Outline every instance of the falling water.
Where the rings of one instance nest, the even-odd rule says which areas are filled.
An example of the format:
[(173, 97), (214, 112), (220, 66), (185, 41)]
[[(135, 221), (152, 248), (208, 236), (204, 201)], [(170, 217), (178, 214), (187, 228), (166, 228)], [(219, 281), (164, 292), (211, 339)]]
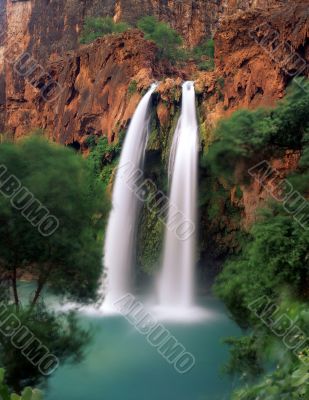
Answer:
[(143, 167), (145, 150), (147, 142), (149, 119), (148, 110), (151, 96), (157, 86), (154, 83), (140, 102), (135, 112), (129, 127), (124, 144), (113, 189), (112, 202), (112, 210), (110, 214), (106, 235), (104, 257), (104, 262), (106, 270), (106, 279), (104, 279), (104, 290), (107, 294), (103, 306), (104, 310), (113, 309), (113, 303), (130, 290), (131, 270), (134, 255), (136, 223), (139, 206), (139, 201), (134, 191), (130, 182), (133, 175), (136, 177)]
[(172, 229), (175, 210), (181, 212), (185, 219), (196, 226), (197, 186), (198, 129), (195, 106), (195, 92), (193, 82), (185, 82), (183, 85), (182, 106), (181, 115), (176, 129), (170, 154), (169, 173), (171, 179), (170, 200), (164, 246), (163, 267), (161, 275), (159, 279), (159, 301), (161, 306), (166, 307), (175, 307), (184, 308), (192, 306), (194, 302), (194, 278), (195, 256), (195, 232), (187, 238), (177, 234), (177, 230)]

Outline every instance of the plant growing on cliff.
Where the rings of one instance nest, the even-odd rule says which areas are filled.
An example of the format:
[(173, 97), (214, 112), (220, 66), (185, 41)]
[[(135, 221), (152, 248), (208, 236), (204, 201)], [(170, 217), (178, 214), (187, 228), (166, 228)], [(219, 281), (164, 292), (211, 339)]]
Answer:
[(209, 39), (194, 48), (192, 53), (193, 57), (198, 64), (199, 69), (207, 71), (213, 71), (215, 66), (214, 62), (215, 48), (214, 40), (213, 39)]
[(294, 82), (288, 90), (287, 96), (277, 104), (277, 107), (273, 109), (259, 109), (254, 111), (244, 110), (237, 111), (228, 119), (221, 121), (218, 126), (215, 132), (216, 139), (210, 148), (208, 158), (215, 174), (232, 177), (236, 167), (243, 163), (246, 172), (251, 163), (256, 161), (258, 153), (263, 159), (276, 150), (283, 149), (300, 149), (304, 134), (309, 128), (309, 83), (307, 79), (306, 85), (307, 91), (303, 90)]
[(167, 24), (159, 21), (153, 16), (147, 16), (139, 19), (137, 26), (141, 30), (145, 33), (145, 39), (153, 41), (157, 45), (158, 51), (158, 59), (166, 59), (172, 61), (176, 61), (182, 57), (182, 51), (181, 46), (183, 41), (180, 35)]
[[(258, 219), (251, 229), (250, 235), (242, 246), (240, 254), (227, 260), (215, 283), (215, 292), (227, 305), (234, 319), (242, 326), (250, 329), (251, 335), (246, 337), (229, 339), (228, 343), (232, 346), (230, 360), (225, 370), (230, 373), (241, 373), (245, 385), (231, 395), (233, 400), (278, 399), (289, 399), (307, 398), (309, 394), (308, 381), (308, 369), (304, 363), (308, 363), (309, 347), (305, 342), (300, 351), (287, 350), (279, 336), (275, 335), (272, 330), (276, 320), (282, 313), (292, 321), (296, 321), (300, 331), (292, 337), (300, 342), (308, 335), (308, 307), (309, 261), (308, 257), (309, 239), (308, 232), (278, 203), (272, 201), (267, 204), (267, 208), (258, 214)], [(239, 171), (246, 173), (252, 159), (272, 157), (278, 150), (290, 148), (300, 150), (301, 156), (298, 169), (289, 178), (289, 183), (304, 196), (308, 195), (309, 159), (309, 92), (294, 84), (288, 91), (286, 98), (279, 102), (276, 108), (270, 110), (240, 111), (220, 124), (216, 132), (217, 140), (208, 154), (214, 171), (221, 175), (226, 171), (233, 171), (240, 162), (246, 165)], [(275, 315), (265, 316), (264, 320), (251, 311), (249, 305), (261, 298), (270, 298), (276, 309)], [(261, 375), (266, 359), (269, 373)], [(277, 367), (269, 371), (269, 362)], [(264, 323), (266, 319), (270, 321), (270, 326)], [(308, 90), (308, 81), (303, 82)], [(237, 177), (245, 181), (244, 176)]]
[(129, 85), (128, 90), (128, 95), (131, 96), (137, 92), (137, 82), (134, 80), (132, 80)]
[[(94, 173), (99, 179), (99, 181), (103, 183), (103, 188), (106, 189), (110, 181), (113, 171), (116, 166), (118, 157), (120, 153), (121, 145), (121, 137), (116, 144), (114, 143), (109, 143), (107, 137), (100, 137), (92, 148), (88, 157), (88, 161), (90, 165), (91, 169), (93, 169)], [(121, 134), (118, 135), (121, 136)]]
[(91, 43), (96, 39), (105, 35), (115, 33), (120, 33), (125, 31), (129, 29), (129, 25), (124, 22), (116, 22), (110, 17), (87, 17), (84, 24), (80, 39), (80, 43), (85, 44)]

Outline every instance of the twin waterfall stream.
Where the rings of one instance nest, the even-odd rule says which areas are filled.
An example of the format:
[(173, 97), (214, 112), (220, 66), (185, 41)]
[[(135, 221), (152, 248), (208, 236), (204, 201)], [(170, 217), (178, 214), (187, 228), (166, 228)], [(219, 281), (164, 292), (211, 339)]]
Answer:
[[(170, 192), (163, 250), (163, 265), (155, 286), (157, 290), (157, 306), (159, 310), (184, 313), (194, 306), (195, 235), (197, 192), (197, 166), (199, 142), (195, 103), (195, 92), (193, 82), (184, 82), (182, 90), (182, 104), (181, 113), (174, 136), (170, 154), (169, 168), (170, 184)], [(154, 84), (142, 99), (135, 112), (129, 127), (124, 144), (114, 184), (112, 199), (112, 208), (107, 227), (104, 255), (104, 262), (106, 275), (104, 279), (104, 290), (106, 296), (102, 307), (103, 311), (112, 311), (117, 300), (133, 290), (132, 280), (136, 240), (136, 232), (140, 206), (140, 200), (124, 179), (123, 172), (129, 167), (131, 175), (143, 170), (144, 159), (148, 136), (149, 116), (151, 97), (157, 86)], [(179, 211), (193, 227), (192, 233), (184, 238), (181, 234), (169, 228), (173, 223), (175, 209)]]

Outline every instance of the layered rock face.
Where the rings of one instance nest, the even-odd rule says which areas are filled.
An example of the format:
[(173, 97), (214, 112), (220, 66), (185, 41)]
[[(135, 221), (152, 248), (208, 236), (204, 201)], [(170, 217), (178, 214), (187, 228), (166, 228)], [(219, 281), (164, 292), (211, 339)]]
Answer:
[[(65, 58), (59, 58), (48, 66), (49, 76), (59, 83), (56, 94), (50, 101), (46, 101), (38, 89), (25, 80), (26, 90), (19, 94), (24, 97), (24, 102), (16, 110), (15, 105), (17, 101), (10, 101), (7, 105), (7, 125), (14, 130), (16, 138), (21, 137), (32, 128), (36, 127), (43, 128), (48, 136), (60, 143), (80, 145), (89, 134), (106, 135), (111, 140), (125, 126), (132, 115), (140, 98), (137, 92), (136, 82), (139, 82), (140, 88), (147, 88), (151, 83), (155, 74), (154, 65), (154, 45), (149, 43), (145, 47), (145, 42), (140, 32), (134, 30), (117, 37), (102, 38), (76, 52), (66, 54)], [(134, 90), (129, 90), (130, 82)]]
[[(2, 57), (0, 61), (0, 119), (3, 129), (12, 132), (17, 139), (36, 127), (45, 129), (49, 136), (62, 143), (82, 142), (89, 133), (107, 135), (111, 141), (125, 125), (131, 117), (139, 97), (137, 93), (128, 94), (128, 87), (145, 89), (152, 81), (172, 73), (156, 62), (154, 46), (142, 38), (141, 34), (134, 30), (119, 36), (110, 36), (78, 50), (65, 51), (76, 47), (82, 20), (85, 15), (113, 15), (116, 20), (126, 20), (132, 23), (142, 15), (153, 14), (163, 20), (167, 20), (183, 34), (189, 44), (195, 43), (202, 37), (207, 37), (215, 28), (216, 66), (215, 72), (197, 73), (187, 68), (174, 73), (175, 80), (166, 82), (166, 90), (170, 90), (170, 86), (182, 84), (178, 78), (195, 79), (204, 118), (207, 124), (213, 124), (221, 117), (241, 107), (254, 108), (261, 105), (270, 105), (283, 96), (286, 85), (295, 74), (295, 58), (291, 57), (291, 51), (309, 62), (308, 39), (308, 1), (268, 1), (264, 0), (244, 1), (185, 0), (181, 2), (174, 0), (114, 0), (54, 1), (46, 3), (41, 0), (6, 1), (1, 0), (3, 28), (0, 38)], [(17, 55), (27, 53), (32, 57), (37, 68), (25, 77), (15, 71), (12, 62), (15, 49)], [(46, 102), (40, 95), (40, 88), (46, 83), (47, 75), (59, 84), (59, 94), (53, 102)], [(164, 114), (168, 119), (168, 110), (159, 103), (159, 118)], [(165, 102), (169, 100), (163, 83), (160, 93)], [(308, 68), (301, 72), (308, 75)], [(274, 45), (273, 34), (277, 35)]]
[[(68, 50), (74, 50), (79, 47), (78, 39), (85, 16), (112, 16), (116, 20), (125, 20), (134, 25), (142, 15), (153, 15), (168, 22), (184, 36), (188, 44), (194, 44), (206, 36), (210, 36), (217, 22), (219, 14), (222, 10), (221, 1), (209, 0), (200, 0), (196, 1), (188, 0), (181, 1), (173, 0), (69, 0), (57, 1), (33, 0), (0, 0), (0, 130), (10, 132), (17, 137), (21, 136), (33, 127), (44, 127), (49, 126), (54, 130), (59, 126), (48, 122), (43, 122), (41, 110), (38, 106), (39, 101), (35, 100), (37, 92), (30, 83), (37, 71), (32, 73), (28, 79), (14, 70), (14, 62), (20, 55), (27, 54), (42, 72), (49, 68), (58, 76), (59, 62), (56, 67), (50, 65), (50, 61), (56, 60)], [(62, 58), (63, 69), (68, 68), (71, 55)], [(110, 127), (104, 127), (103, 132), (110, 131)], [(126, 83), (127, 77), (124, 77), (122, 84)], [(102, 66), (97, 64), (98, 73)], [(49, 109), (49, 104), (43, 107)], [(122, 106), (127, 105), (125, 100)], [(143, 48), (140, 53), (142, 58)], [(60, 137), (60, 132), (55, 135)], [(90, 51), (90, 57), (94, 54)], [(101, 46), (106, 42), (102, 41)]]
[[(209, 120), (215, 121), (221, 117), (227, 115), (240, 108), (246, 108), (253, 109), (259, 106), (273, 106), (277, 100), (284, 96), (286, 86), (295, 76), (302, 75), (309, 76), (309, 2), (298, 1), (285, 3), (281, 8), (277, 5), (269, 10), (253, 10), (227, 17), (222, 20), (221, 25), (215, 35), (216, 51), (215, 56), (216, 68), (215, 73), (217, 78), (223, 82), (220, 89), (222, 93), (222, 101), (212, 99), (207, 105), (207, 111), (213, 115), (208, 115)], [(200, 89), (207, 90), (207, 85)]]

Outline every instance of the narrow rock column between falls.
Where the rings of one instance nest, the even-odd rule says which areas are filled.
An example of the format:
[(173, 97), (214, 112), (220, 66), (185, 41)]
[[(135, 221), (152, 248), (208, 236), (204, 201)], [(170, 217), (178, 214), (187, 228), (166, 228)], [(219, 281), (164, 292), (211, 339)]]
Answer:
[(140, 170), (143, 169), (145, 150), (147, 142), (149, 119), (148, 110), (152, 93), (155, 91), (157, 85), (154, 84), (140, 102), (134, 114), (126, 136), (121, 155), (113, 190), (112, 201), (112, 208), (107, 227), (104, 251), (104, 261), (106, 277), (103, 281), (103, 290), (106, 296), (103, 306), (103, 310), (113, 310), (115, 301), (131, 290), (131, 285), (132, 265), (135, 251), (136, 225), (138, 215), (139, 201), (137, 196), (132, 187), (132, 177), (136, 178)]
[[(194, 273), (195, 265), (196, 229), (197, 187), (197, 173), (198, 151), (199, 142), (195, 103), (195, 92), (193, 82), (184, 82), (182, 92), (182, 108), (180, 118), (175, 132), (170, 155), (169, 174), (171, 182), (170, 197), (164, 247), (163, 268), (159, 280), (159, 300), (160, 306), (178, 308), (189, 307), (194, 304)], [(184, 221), (192, 226), (191, 235), (189, 230), (173, 229), (176, 220)]]

